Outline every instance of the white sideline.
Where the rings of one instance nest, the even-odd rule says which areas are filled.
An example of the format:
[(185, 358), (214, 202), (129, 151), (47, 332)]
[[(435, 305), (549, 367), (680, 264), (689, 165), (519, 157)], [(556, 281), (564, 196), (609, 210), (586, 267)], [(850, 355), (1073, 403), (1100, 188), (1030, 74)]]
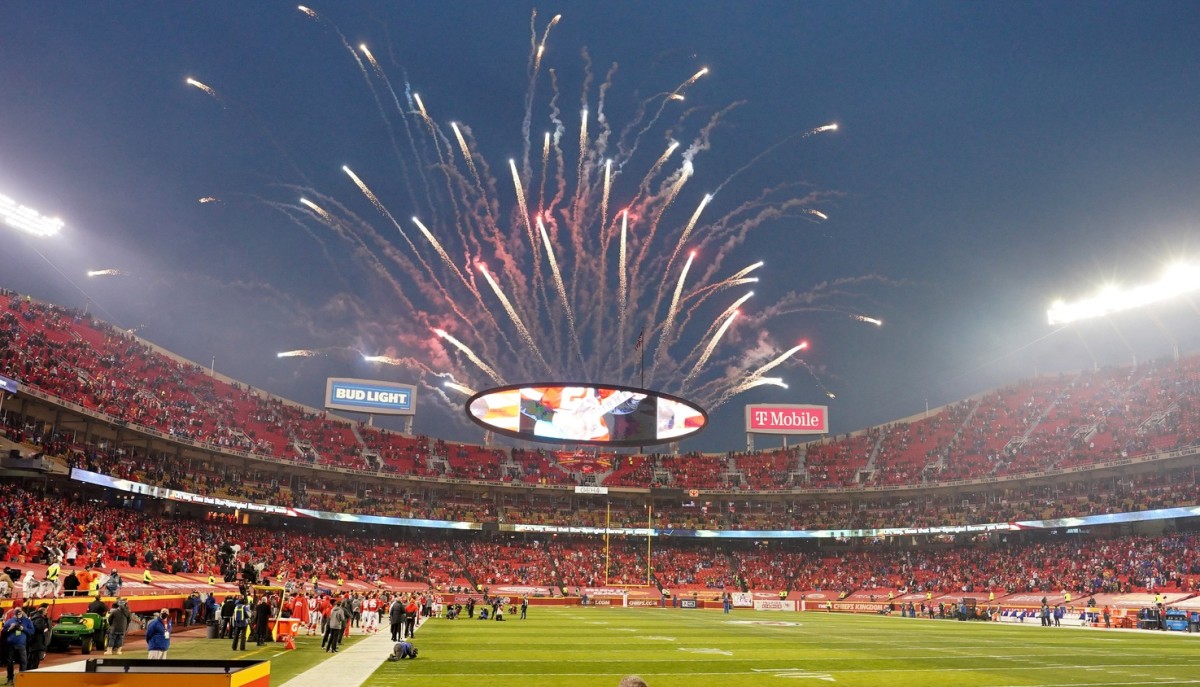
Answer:
[[(369, 635), (350, 646), (339, 650), (337, 654), (282, 684), (281, 687), (328, 687), (332, 683), (342, 687), (359, 687), (385, 662), (394, 645), (388, 631), (382, 630), (376, 634)], [(417, 629), (425, 623), (423, 618)]]

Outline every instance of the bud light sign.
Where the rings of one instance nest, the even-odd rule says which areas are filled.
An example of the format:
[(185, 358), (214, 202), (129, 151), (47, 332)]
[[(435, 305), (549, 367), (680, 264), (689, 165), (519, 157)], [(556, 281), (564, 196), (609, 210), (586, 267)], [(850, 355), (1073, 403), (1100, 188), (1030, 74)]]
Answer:
[(325, 401), (325, 408), (373, 414), (415, 415), (415, 386), (406, 384), (347, 378), (328, 378), (327, 383)]
[(746, 432), (751, 433), (790, 435), (800, 434), (828, 434), (828, 406), (784, 404), (756, 404), (746, 406)]

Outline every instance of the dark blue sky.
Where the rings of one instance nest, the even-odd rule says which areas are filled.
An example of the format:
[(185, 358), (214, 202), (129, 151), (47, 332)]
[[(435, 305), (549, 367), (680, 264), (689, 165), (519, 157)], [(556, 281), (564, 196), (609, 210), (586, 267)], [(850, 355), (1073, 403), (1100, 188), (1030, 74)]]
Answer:
[[(736, 251), (730, 266), (765, 258), (761, 302), (834, 279), (868, 274), (887, 278), (840, 303), (887, 321), (879, 330), (834, 313), (785, 315), (769, 327), (781, 347), (803, 336), (813, 343), (806, 359), (837, 398), (830, 401), (801, 367), (783, 370), (791, 389), (760, 388), (723, 407), (695, 447), (713, 450), (739, 447), (743, 401), (828, 403), (839, 432), (895, 419), (1027, 376), (1164, 355), (1174, 340), (1187, 352), (1200, 345), (1200, 310), (1187, 301), (1053, 333), (1043, 316), (1051, 297), (1082, 295), (1107, 280), (1138, 282), (1172, 259), (1200, 260), (1200, 134), (1200, 7), (1192, 2), (817, 3), (613, 2), (540, 5), (539, 26), (560, 11), (545, 60), (562, 76), (564, 109), (578, 108), (583, 46), (599, 72), (621, 63), (608, 102), (614, 121), (626, 121), (641, 97), (672, 88), (704, 65), (712, 72), (688, 91), (688, 104), (713, 109), (745, 100), (719, 129), (690, 186), (687, 207), (754, 155), (792, 134), (836, 120), (841, 131), (782, 146), (739, 177), (713, 201), (722, 212), (776, 183), (803, 182), (841, 194), (821, 206), (831, 220), (765, 226)], [(106, 317), (178, 353), (281, 395), (317, 405), (326, 375), (367, 376), (381, 374), (343, 354), (308, 360), (275, 360), (275, 351), (363, 342), (363, 313), (330, 312), (330, 298), (357, 278), (327, 265), (316, 242), (261, 200), (294, 201), (284, 184), (311, 185), (376, 218), (338, 169), (345, 163), (370, 179), (396, 178), (396, 161), (370, 92), (334, 31), (283, 3), (6, 3), (0, 7), (0, 191), (69, 222), (60, 238), (37, 241), (0, 233), (0, 285), (69, 305), (83, 305), (82, 287)], [(408, 78), (439, 122), (466, 121), (496, 173), (520, 148), (531, 6), (513, 3), (313, 3), (354, 45), (365, 40), (397, 84)], [(478, 441), (476, 430), (432, 411), (418, 416), (418, 431)], [(87, 281), (85, 269), (124, 268), (131, 277)], [(183, 84), (190, 75), (218, 89), (222, 104)], [(387, 202), (407, 218), (402, 193)], [(203, 195), (222, 198), (219, 206), (196, 203)]]

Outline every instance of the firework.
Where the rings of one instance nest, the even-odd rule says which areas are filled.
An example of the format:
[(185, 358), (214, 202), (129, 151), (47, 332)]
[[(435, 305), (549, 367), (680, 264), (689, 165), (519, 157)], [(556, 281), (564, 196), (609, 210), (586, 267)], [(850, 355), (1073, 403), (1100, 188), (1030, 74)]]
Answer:
[(443, 381), (443, 386), (460, 392), (468, 396), (472, 396), (477, 393), (474, 389), (452, 381)]
[[(546, 378), (628, 384), (641, 368), (633, 340), (643, 334), (656, 342), (645, 384), (695, 400), (711, 410), (743, 391), (766, 385), (786, 387), (781, 377), (766, 375), (785, 364), (803, 364), (793, 357), (806, 343), (781, 352), (769, 334), (773, 317), (801, 310), (802, 295), (757, 310), (748, 308), (749, 293), (732, 298), (729, 289), (758, 281), (761, 261), (723, 277), (719, 265), (756, 229), (790, 217), (828, 218), (816, 205), (823, 197), (787, 182), (741, 204), (717, 195), (734, 177), (786, 143), (838, 129), (834, 123), (793, 133), (754, 156), (708, 194), (694, 193), (689, 184), (713, 143), (712, 134), (733, 108), (719, 109), (697, 124), (695, 110), (674, 107), (709, 70), (705, 68), (642, 101), (634, 118), (622, 126), (613, 125), (604, 102), (614, 84), (615, 68), (596, 86), (587, 61), (578, 109), (565, 107), (561, 72), (546, 66), (548, 40), (559, 16), (540, 26), (534, 13), (519, 151), (505, 173), (483, 153), (493, 142), (478, 140), (463, 121), (439, 123), (406, 78), (393, 81), (364, 42), (354, 48), (325, 16), (320, 25), (333, 28), (349, 56), (348, 67), (359, 70), (391, 137), (397, 183), (382, 175), (375, 191), (346, 165), (342, 170), (382, 220), (366, 219), (332, 193), (304, 187), (300, 202), (273, 205), (305, 227), (322, 227), (350, 247), (351, 259), (367, 283), (350, 285), (339, 295), (363, 321), (355, 335), (364, 345), (409, 356), (371, 355), (365, 361), (414, 370), (426, 387), (470, 393), (485, 384)], [(750, 338), (759, 342), (752, 356), (736, 349)], [(215, 90), (191, 78), (186, 82), (216, 98)], [(534, 121), (546, 121), (547, 132), (532, 134)], [(849, 294), (844, 288), (823, 293), (822, 299)], [(298, 7), (308, 18), (319, 19), (313, 9)], [(304, 358), (306, 349), (279, 355)], [(395, 216), (412, 216), (411, 224), (398, 222)]]
[(686, 278), (694, 260), (696, 254), (693, 250), (689, 256), (679, 276), (663, 326), (662, 333), (659, 339), (659, 344), (655, 354), (655, 365), (663, 352), (665, 343), (671, 340), (672, 330)]
[(192, 86), (204, 92), (213, 98), (219, 100), (219, 95), (213, 88), (193, 78), (188, 77), (185, 81), (187, 85)]
[(476, 366), (490, 377), (496, 383), (502, 385), (505, 383), (503, 378), (493, 369), (478, 357), (474, 351), (456, 338), (441, 329), (433, 329), (434, 333), (439, 337), (449, 342), (456, 348), (465, 354)]
[(287, 351), (277, 353), (277, 358), (310, 357), (316, 357), (322, 355), (323, 351), (319, 350), (305, 349), (299, 349), (295, 350)]
[(128, 272), (118, 269), (110, 268), (108, 269), (91, 270), (87, 271), (86, 276), (90, 278), (106, 276), (128, 276)]
[(561, 298), (562, 306), (567, 317), (572, 339), (577, 342), (575, 330), (575, 320), (568, 295), (551, 242), (541, 218), (539, 216), (537, 224), (551, 269), (553, 278)]
[[(734, 307), (731, 312), (726, 316), (714, 335), (709, 340), (700, 356), (684, 380), (685, 386), (702, 370), (721, 339), (737, 317), (740, 312)], [(752, 292), (738, 301), (735, 305), (740, 305), (740, 303), (752, 296)]]
[(870, 324), (878, 327), (883, 325), (883, 321), (880, 319), (864, 315), (857, 314), (851, 316), (853, 319), (863, 323)]

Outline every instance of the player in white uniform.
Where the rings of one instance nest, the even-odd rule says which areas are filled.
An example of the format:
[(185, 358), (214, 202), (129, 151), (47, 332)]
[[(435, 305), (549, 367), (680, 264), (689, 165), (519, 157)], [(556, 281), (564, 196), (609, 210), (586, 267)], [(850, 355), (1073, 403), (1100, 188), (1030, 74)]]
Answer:
[(379, 629), (381, 600), (373, 592), (368, 599), (364, 602), (364, 633), (377, 633)]
[(316, 635), (319, 629), (321, 618), (319, 596), (314, 593), (308, 600), (308, 614), (307, 635)]

